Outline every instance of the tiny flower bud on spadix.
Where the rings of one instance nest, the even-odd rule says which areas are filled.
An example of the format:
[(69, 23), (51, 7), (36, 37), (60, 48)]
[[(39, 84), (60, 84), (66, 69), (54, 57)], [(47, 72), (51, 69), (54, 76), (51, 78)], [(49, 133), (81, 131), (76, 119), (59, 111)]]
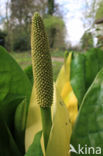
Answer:
[(52, 70), (52, 66), (51, 57), (49, 52), (48, 39), (45, 30), (44, 25), (42, 19), (38, 13), (35, 13), (32, 19), (32, 23), (31, 38), (32, 57), (32, 61), (33, 71), (34, 79), (35, 91), (37, 104), (38, 104), (42, 107), (50, 107), (52, 103), (53, 95), (53, 81)]

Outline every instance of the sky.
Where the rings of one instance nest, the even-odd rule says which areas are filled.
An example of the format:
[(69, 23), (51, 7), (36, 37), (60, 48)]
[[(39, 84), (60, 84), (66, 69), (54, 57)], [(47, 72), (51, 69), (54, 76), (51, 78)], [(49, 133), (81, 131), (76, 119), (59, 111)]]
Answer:
[(84, 11), (86, 7), (85, 0), (56, 0), (57, 3), (60, 4), (60, 9), (63, 13), (64, 14), (63, 16), (66, 26), (67, 31), (66, 40), (69, 41), (67, 40), (71, 41), (72, 45), (75, 45), (79, 43), (80, 39), (81, 38), (83, 34), (85, 29), (83, 25), (83, 11)]
[[(7, 0), (0, 0), (0, 17), (2, 16), (5, 16), (6, 13), (5, 13), (5, 4)], [(0, 19), (2, 19), (0, 18)], [(1, 24), (1, 23), (0, 24)]]
[[(84, 30), (83, 21), (83, 11), (84, 11), (86, 7), (85, 0), (55, 0), (56, 3), (59, 4), (61, 12), (62, 12), (64, 21), (66, 26), (67, 33), (66, 34), (66, 41), (70, 41), (72, 44), (73, 45), (77, 45), (79, 43), (80, 39), (81, 38), (83, 34), (85, 29)], [(0, 3), (3, 5), (0, 5), (0, 13), (3, 15), (5, 15), (5, 2), (8, 0), (0, 0)], [(89, 0), (89, 2), (91, 1), (93, 0)]]

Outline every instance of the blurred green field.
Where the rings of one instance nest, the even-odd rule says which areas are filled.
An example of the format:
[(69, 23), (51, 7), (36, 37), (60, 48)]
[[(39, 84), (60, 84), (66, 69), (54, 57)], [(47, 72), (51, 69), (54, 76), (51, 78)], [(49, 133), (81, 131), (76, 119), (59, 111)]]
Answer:
[[(61, 53), (55, 52), (52, 53), (52, 58), (53, 72), (53, 80), (55, 81), (62, 65), (63, 65), (63, 60), (64, 52), (59, 52)], [(21, 67), (23, 69), (24, 69), (31, 64), (31, 56), (30, 52), (26, 52), (20, 53), (21, 52), (17, 53), (14, 52), (10, 53), (13, 57), (18, 63)]]
[(23, 69), (24, 69), (31, 64), (31, 56), (30, 52), (21, 52), (23, 53), (18, 52), (18, 53), (13, 52), (9, 54), (13, 55), (12, 56), (18, 63), (22, 68)]
[(63, 65), (63, 62), (53, 61), (52, 65), (53, 63), (53, 80), (56, 81), (56, 79), (60, 70), (62, 65)]
[(61, 50), (55, 49), (57, 50), (50, 50), (52, 58), (53, 57), (57, 57), (64, 58), (64, 52), (66, 52)]

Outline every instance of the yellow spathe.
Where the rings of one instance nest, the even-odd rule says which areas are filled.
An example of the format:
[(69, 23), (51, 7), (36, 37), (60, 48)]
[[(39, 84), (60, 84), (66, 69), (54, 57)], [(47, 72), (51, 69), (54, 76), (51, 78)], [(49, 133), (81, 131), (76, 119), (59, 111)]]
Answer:
[(29, 147), (32, 143), (35, 135), (38, 131), (42, 130), (41, 118), (40, 109), (39, 105), (36, 103), (35, 96), (35, 87), (33, 87), (32, 92), (30, 103), (29, 108), (27, 120), (27, 124), (25, 136), (25, 149), (26, 153)]
[(54, 92), (53, 109), (53, 122), (51, 131), (50, 136), (48, 143), (46, 154), (46, 156), (70, 156), (69, 150), (70, 146), (70, 139), (72, 132), (72, 128), (69, 118), (69, 113), (62, 99), (59, 94), (59, 93), (55, 86), (54, 88)]
[(69, 56), (68, 56), (66, 61), (62, 67), (58, 76), (56, 83), (56, 85), (62, 98), (68, 109), (69, 113), (70, 120), (73, 126), (76, 119), (78, 112), (78, 101), (73, 91), (72, 87), (70, 83), (70, 66), (72, 53), (69, 53)]

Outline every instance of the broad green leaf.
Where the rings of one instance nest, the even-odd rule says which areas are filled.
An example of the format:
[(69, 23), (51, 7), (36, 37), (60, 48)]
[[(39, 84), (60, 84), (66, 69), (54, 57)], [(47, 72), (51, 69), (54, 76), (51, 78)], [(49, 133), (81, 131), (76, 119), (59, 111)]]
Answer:
[(22, 151), (23, 154), (25, 152), (24, 148), (25, 150), (25, 142), (22, 138), (25, 133), (25, 126), (26, 122), (25, 124), (26, 120), (26, 99), (24, 99), (17, 107), (15, 114), (14, 121), (15, 134), (14, 132), (16, 140), (16, 141), (18, 144), (19, 149)]
[(0, 117), (0, 156), (23, 156), (20, 152), (13, 138), (13, 136), (12, 136), (10, 131), (7, 125), (3, 120), (1, 116)]
[[(76, 124), (75, 122), (75, 127), (74, 127), (71, 139), (71, 143), (75, 148), (78, 152), (78, 144), (80, 144), (80, 146), (85, 148), (85, 144), (88, 147), (94, 147), (95, 151), (95, 152), (94, 156), (97, 156), (96, 151), (96, 147), (100, 147), (102, 151), (103, 149), (103, 67), (100, 72), (97, 75), (94, 81), (88, 90), (83, 99), (80, 109), (77, 119)], [(72, 156), (78, 155), (79, 154), (71, 153)], [(92, 153), (90, 154), (83, 154), (86, 156), (92, 155)], [(100, 153), (101, 156), (103, 156), (103, 150), (101, 155)], [(80, 155), (82, 155), (81, 153)]]
[(42, 131), (39, 131), (35, 136), (33, 142), (30, 146), (26, 154), (24, 155), (27, 156), (43, 156), (42, 148), (41, 145), (41, 141)]
[(82, 100), (85, 93), (85, 89), (86, 91), (85, 86), (85, 57), (80, 53), (73, 53), (72, 56), (71, 66), (70, 75), (70, 81), (73, 88), (73, 90), (78, 100), (79, 105), (79, 107)]
[(14, 100), (17, 96), (26, 97), (27, 101), (27, 106), (26, 106), (28, 109), (29, 98), (30, 100), (31, 90), (32, 88), (30, 82), (25, 74), (19, 66), (15, 61), (9, 54), (5, 49), (0, 46), (0, 114), (1, 112), (5, 119), (5, 115), (6, 116), (8, 117), (8, 113), (10, 112), (5, 111), (4, 113), (3, 109), (5, 106), (8, 110), (8, 103), (9, 103)]
[(96, 55), (98, 59), (98, 65), (99, 71), (103, 66), (103, 50), (96, 48), (95, 49), (96, 53), (97, 51)]
[(58, 91), (57, 91), (55, 87), (54, 92), (55, 92), (54, 95), (53, 112), (54, 113), (53, 115), (53, 119), (52, 128), (51, 130), (49, 139), (46, 153), (46, 156), (69, 156), (69, 148), (70, 138), (72, 130), (71, 128), (71, 124), (69, 120), (69, 114), (67, 109), (65, 105), (61, 99), (61, 98)]
[(71, 84), (74, 92), (79, 101), (79, 107), (81, 103), (84, 96), (84, 95), (92, 83), (95, 78), (95, 77), (99, 71), (103, 66), (103, 51), (97, 48), (92, 48), (94, 49), (91, 49), (84, 54), (82, 53), (73, 53), (72, 59), (71, 62), (71, 71), (70, 69), (71, 73), (70, 74)]
[(33, 80), (34, 82), (33, 77), (32, 65), (30, 65), (24, 69), (24, 71), (27, 75), (32, 85), (33, 85)]
[(91, 84), (93, 81), (95, 77), (99, 71), (103, 66), (103, 51), (101, 49), (97, 48), (92, 48), (94, 49), (90, 49), (86, 54), (85, 52), (86, 62), (86, 66), (85, 64), (86, 68), (85, 66), (86, 78), (86, 87), (88, 90), (88, 88)]
[[(4, 104), (2, 107), (2, 111), (5, 111), (3, 112), (7, 115), (3, 116), (4, 122), (5, 120), (7, 124), (8, 124), (11, 131), (12, 132), (14, 133), (14, 129), (13, 131), (14, 125), (14, 118), (13, 117), (15, 112), (18, 105), (18, 103), (20, 103), (23, 99), (23, 97), (19, 96), (17, 96), (13, 99), (12, 100), (9, 104), (9, 101), (6, 105), (6, 108)], [(1, 115), (3, 113), (1, 112), (0, 112)]]
[[(99, 64), (102, 62), (99, 62), (97, 55), (97, 53), (100, 51), (97, 50), (96, 52), (96, 49), (90, 49), (89, 51), (85, 53), (85, 61), (86, 59), (85, 64), (85, 69), (84, 69), (86, 74), (85, 74), (86, 88), (87, 90), (93, 81), (95, 77), (99, 71)], [(102, 54), (103, 56), (103, 51)]]
[[(11, 128), (9, 123), (11, 123), (11, 118), (10, 116), (11, 114), (13, 119), (14, 115), (14, 114), (16, 107), (20, 102), (20, 100), (18, 100), (18, 96), (19, 97), (23, 99), (25, 97), (27, 102), (25, 108), (26, 106), (26, 113), (25, 115), (27, 116), (28, 107), (31, 93), (32, 87), (30, 82), (28, 78), (21, 68), (20, 67), (16, 62), (9, 54), (5, 49), (0, 46), (0, 115), (1, 113), (3, 118), (10, 128)], [(24, 135), (23, 133), (22, 139), (24, 140)], [(20, 117), (24, 118), (23, 116)], [(25, 129), (25, 124), (24, 127)], [(25, 118), (26, 120), (26, 117)], [(21, 126), (21, 123), (20, 124)], [(22, 129), (21, 130), (22, 132)]]

